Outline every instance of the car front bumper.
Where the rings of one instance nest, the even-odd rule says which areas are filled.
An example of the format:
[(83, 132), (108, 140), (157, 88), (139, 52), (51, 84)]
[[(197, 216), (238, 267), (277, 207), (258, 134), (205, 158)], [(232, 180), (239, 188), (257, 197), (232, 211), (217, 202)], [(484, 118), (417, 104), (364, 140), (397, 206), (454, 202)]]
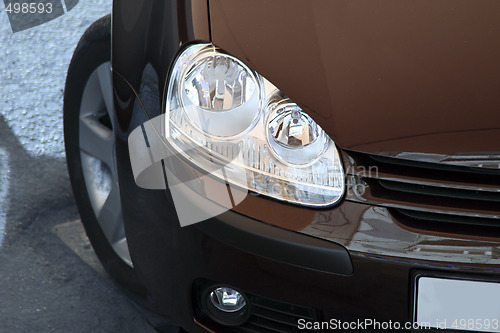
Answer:
[[(308, 308), (315, 312), (314, 321), (335, 323), (367, 321), (383, 323), (399, 322), (402, 326), (414, 320), (414, 295), (416, 276), (441, 276), (489, 281), (497, 279), (498, 271), (496, 265), (418, 259), (402, 256), (398, 257), (351, 250), (342, 245), (298, 232), (263, 223), (233, 211), (229, 211), (212, 219), (190, 226), (176, 229), (176, 247), (183, 250), (163, 254), (161, 250), (158, 254), (161, 258), (169, 257), (167, 270), (163, 269), (164, 274), (157, 274), (151, 289), (161, 305), (189, 332), (203, 332), (207, 330), (224, 331), (221, 327), (200, 313), (199, 294), (196, 288), (201, 282), (228, 285), (249, 294), (275, 301)], [(149, 244), (152, 248), (161, 249), (161, 244)], [(361, 205), (353, 203), (343, 203), (349, 205)], [(296, 317), (298, 327), (300, 317)]]

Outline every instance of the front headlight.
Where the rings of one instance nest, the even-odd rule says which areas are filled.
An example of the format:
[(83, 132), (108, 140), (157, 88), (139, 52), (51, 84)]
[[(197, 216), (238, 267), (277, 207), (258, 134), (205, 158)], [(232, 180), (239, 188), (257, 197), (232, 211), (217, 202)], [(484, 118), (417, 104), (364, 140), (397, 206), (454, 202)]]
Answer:
[(167, 93), (165, 135), (170, 145), (193, 164), (209, 173), (223, 164), (225, 181), (257, 193), (292, 203), (309, 206), (324, 206), (333, 204), (340, 200), (344, 191), (344, 174), (338, 152), (334, 143), (314, 120), (272, 84), (234, 57), (223, 52), (211, 44), (196, 44), (188, 47), (179, 55), (174, 64)]

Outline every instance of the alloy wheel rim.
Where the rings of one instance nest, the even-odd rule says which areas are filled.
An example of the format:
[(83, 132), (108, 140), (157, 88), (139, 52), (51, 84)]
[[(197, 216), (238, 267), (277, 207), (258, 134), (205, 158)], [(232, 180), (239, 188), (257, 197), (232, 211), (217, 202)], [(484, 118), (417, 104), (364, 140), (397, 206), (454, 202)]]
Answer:
[(113, 132), (113, 94), (110, 61), (102, 64), (93, 71), (86, 84), (83, 93), (79, 117), (79, 147), (83, 174), (88, 195), (97, 221), (107, 240), (115, 252), (126, 264), (133, 267), (125, 234), (121, 206), (115, 154), (115, 138)]

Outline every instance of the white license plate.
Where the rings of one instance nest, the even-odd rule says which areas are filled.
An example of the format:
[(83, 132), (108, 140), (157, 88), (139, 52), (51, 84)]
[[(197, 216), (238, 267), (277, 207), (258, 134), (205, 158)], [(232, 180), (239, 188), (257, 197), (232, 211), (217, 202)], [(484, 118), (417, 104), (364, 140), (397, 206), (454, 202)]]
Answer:
[(442, 329), (465, 330), (483, 332), (500, 332), (500, 283), (453, 279), (448, 278), (420, 277), (417, 280), (417, 289), (415, 313), (415, 322), (423, 326), (429, 325), (430, 327)]

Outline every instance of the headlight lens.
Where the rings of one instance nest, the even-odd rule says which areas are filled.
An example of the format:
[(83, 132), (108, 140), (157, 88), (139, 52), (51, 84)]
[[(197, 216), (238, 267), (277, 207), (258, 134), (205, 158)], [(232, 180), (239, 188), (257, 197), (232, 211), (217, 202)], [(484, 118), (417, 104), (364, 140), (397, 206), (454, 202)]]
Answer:
[(165, 134), (168, 141), (175, 150), (201, 169), (211, 172), (222, 165), (226, 165), (224, 172), (227, 181), (248, 190), (288, 202), (309, 206), (328, 206), (340, 200), (344, 191), (344, 176), (338, 152), (334, 143), (311, 117), (267, 80), (250, 69), (240, 61), (210, 44), (198, 44), (187, 47), (176, 60), (170, 79), (167, 96)]

